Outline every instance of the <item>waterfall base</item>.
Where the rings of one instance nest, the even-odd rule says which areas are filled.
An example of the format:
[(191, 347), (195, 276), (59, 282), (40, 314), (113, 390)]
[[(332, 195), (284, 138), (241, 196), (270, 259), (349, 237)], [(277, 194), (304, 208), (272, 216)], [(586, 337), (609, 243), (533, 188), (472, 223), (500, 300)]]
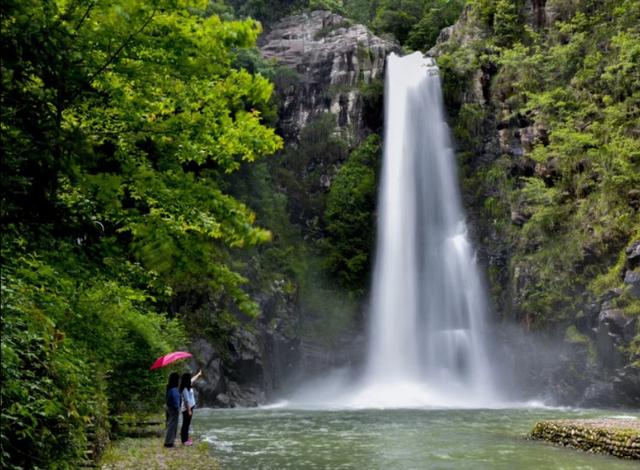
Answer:
[(425, 382), (398, 379), (384, 382), (356, 381), (350, 378), (350, 370), (340, 369), (320, 378), (309, 381), (285, 399), (268, 406), (300, 409), (469, 409), (493, 409), (541, 405), (531, 402), (525, 404), (505, 401), (503, 397), (494, 397), (485, 392), (462, 387), (437, 387)]

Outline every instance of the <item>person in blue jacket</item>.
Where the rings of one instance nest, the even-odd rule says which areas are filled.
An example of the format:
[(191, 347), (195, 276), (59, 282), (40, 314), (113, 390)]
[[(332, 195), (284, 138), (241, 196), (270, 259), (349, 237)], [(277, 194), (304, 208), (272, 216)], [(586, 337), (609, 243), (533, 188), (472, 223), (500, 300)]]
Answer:
[(177, 432), (181, 401), (179, 389), (179, 384), (180, 376), (176, 371), (170, 374), (166, 390), (167, 425), (164, 443), (164, 447), (173, 447)]

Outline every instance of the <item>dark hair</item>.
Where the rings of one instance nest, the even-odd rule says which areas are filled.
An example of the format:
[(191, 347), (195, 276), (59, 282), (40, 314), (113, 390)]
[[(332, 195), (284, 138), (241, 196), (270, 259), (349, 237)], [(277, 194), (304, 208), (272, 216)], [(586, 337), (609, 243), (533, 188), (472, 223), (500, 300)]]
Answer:
[(181, 378), (180, 385), (180, 389), (179, 389), (181, 393), (186, 388), (191, 391), (191, 373), (184, 373)]
[(172, 372), (168, 378), (167, 389), (168, 390), (179, 386), (179, 382), (180, 378), (179, 374), (176, 372)]

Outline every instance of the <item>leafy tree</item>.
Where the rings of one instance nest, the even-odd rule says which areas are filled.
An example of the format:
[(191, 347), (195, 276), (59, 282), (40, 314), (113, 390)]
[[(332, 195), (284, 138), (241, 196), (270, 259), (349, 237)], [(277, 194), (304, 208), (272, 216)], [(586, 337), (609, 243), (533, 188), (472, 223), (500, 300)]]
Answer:
[(376, 200), (376, 177), (380, 151), (380, 138), (376, 135), (371, 135), (357, 149), (352, 152), (347, 161), (336, 174), (330, 190), (324, 215), (327, 224), (326, 253), (326, 262), (329, 271), (341, 287), (361, 297), (366, 289), (369, 276), (375, 229), (374, 215)]
[(388, 1), (382, 0), (377, 7), (375, 19), (372, 24), (375, 30), (380, 33), (390, 33), (402, 44), (416, 50), (426, 50), (433, 46), (442, 28), (454, 23), (458, 18), (465, 3), (465, 0), (414, 0)]
[(521, 26), (519, 19), (517, 2), (514, 0), (497, 0), (495, 7), (495, 13), (493, 17), (493, 27), (496, 43), (501, 46), (510, 45), (517, 39)]
[(410, 32), (414, 26), (422, 17), (425, 7), (425, 0), (401, 0), (397, 1), (387, 0), (382, 0), (376, 13), (376, 17), (373, 23), (374, 29), (379, 32), (391, 33), (401, 44), (405, 43)]
[[(256, 315), (257, 307), (243, 288), (246, 280), (233, 265), (233, 251), (269, 240), (271, 233), (254, 225), (255, 213), (224, 191), (224, 180), (243, 165), (280, 149), (282, 140), (263, 121), (263, 112), (271, 112), (271, 86), (265, 78), (236, 67), (238, 51), (253, 47), (261, 28), (255, 21), (227, 22), (210, 13), (216, 10), (206, 1), (172, 0), (134, 1), (72, 0), (3, 2), (2, 31), (2, 175), (3, 269), (2, 294), (2, 466), (74, 468), (87, 443), (85, 425), (90, 422), (101, 432), (106, 432), (106, 414), (157, 404), (163, 377), (147, 373), (149, 361), (186, 341), (181, 323), (174, 319), (182, 298), (192, 291), (216, 299), (221, 307), (212, 320), (225, 319), (224, 308)], [(123, 400), (122, 390), (129, 390), (135, 400)]]
[(266, 24), (269, 24), (297, 10), (305, 7), (309, 4), (309, 0), (229, 0), (228, 2), (240, 17), (249, 17), (254, 18)]
[(442, 29), (454, 23), (458, 18), (465, 4), (465, 0), (433, 0), (425, 3), (424, 12), (422, 17), (411, 29), (407, 38), (407, 46), (415, 50), (425, 50), (435, 45), (437, 39)]
[(375, 18), (377, 8), (378, 8), (381, 0), (343, 0), (343, 8), (347, 16), (355, 21), (369, 26)]
[[(237, 248), (267, 240), (269, 233), (251, 226), (253, 215), (237, 201), (220, 193), (217, 180), (238, 168), (241, 161), (253, 161), (257, 156), (274, 152), (281, 144), (272, 130), (262, 126), (260, 109), (267, 109), (271, 86), (264, 78), (230, 68), (234, 56), (232, 49), (252, 46), (260, 30), (254, 22), (224, 23), (217, 16), (204, 17), (180, 2), (137, 2), (109, 3), (80, 1), (38, 8), (38, 2), (18, 2), (3, 29), (7, 44), (14, 43), (16, 54), (3, 64), (3, 102), (10, 111), (4, 123), (7, 173), (17, 175), (5, 192), (5, 220), (41, 219), (45, 213), (74, 222), (69, 228), (81, 233), (100, 227), (104, 232), (103, 241), (109, 235), (130, 239), (129, 250), (150, 268), (169, 274), (185, 284), (202, 275), (214, 285), (237, 291), (238, 280), (216, 254), (215, 243)], [(203, 259), (219, 267), (201, 269)], [(35, 102), (33, 109), (20, 105)], [(59, 37), (60, 44), (52, 42), (52, 37)]]
[(291, 221), (300, 227), (305, 235), (313, 239), (317, 239), (323, 235), (323, 225), (321, 221), (325, 206), (326, 195), (329, 184), (328, 180), (335, 172), (336, 166), (344, 161), (347, 155), (347, 145), (340, 137), (335, 134), (336, 122), (336, 116), (330, 113), (324, 113), (312, 118), (302, 130), (298, 142), (288, 147), (278, 159), (273, 162), (275, 177), (278, 184), (285, 188), (288, 201), (288, 210), (291, 216)]

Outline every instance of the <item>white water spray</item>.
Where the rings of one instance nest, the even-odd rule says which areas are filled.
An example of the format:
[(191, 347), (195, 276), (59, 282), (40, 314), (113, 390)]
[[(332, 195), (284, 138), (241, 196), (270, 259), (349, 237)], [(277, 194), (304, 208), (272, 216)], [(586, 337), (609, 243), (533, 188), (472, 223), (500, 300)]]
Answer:
[(456, 162), (445, 121), (438, 70), (433, 60), (416, 53), (403, 57), (392, 54), (387, 61), (384, 158), (379, 203), (378, 240), (372, 290), (372, 313), (368, 358), (363, 388), (354, 399), (356, 403), (386, 406), (425, 405), (476, 405), (495, 402), (496, 398), (488, 359), (485, 327), (487, 302), (472, 250), (466, 238), (466, 229), (457, 181)]

